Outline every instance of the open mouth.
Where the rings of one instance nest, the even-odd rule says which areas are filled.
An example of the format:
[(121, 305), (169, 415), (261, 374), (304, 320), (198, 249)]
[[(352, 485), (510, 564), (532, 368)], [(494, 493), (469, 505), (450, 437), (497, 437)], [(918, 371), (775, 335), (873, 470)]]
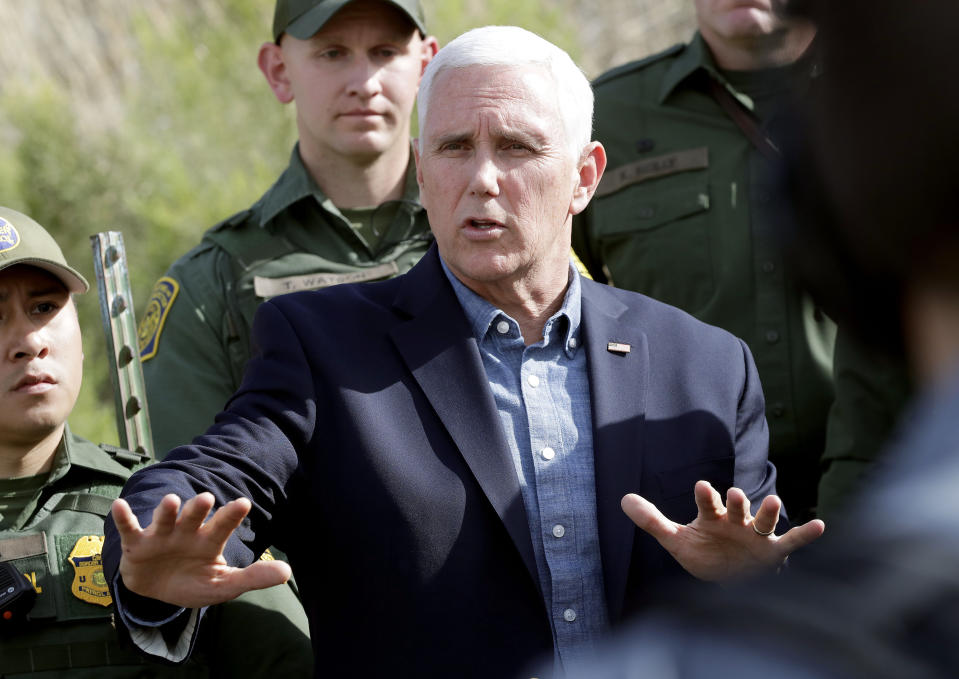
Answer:
[(471, 219), (467, 222), (469, 226), (482, 230), (487, 230), (496, 227), (502, 226), (499, 222), (492, 220)]

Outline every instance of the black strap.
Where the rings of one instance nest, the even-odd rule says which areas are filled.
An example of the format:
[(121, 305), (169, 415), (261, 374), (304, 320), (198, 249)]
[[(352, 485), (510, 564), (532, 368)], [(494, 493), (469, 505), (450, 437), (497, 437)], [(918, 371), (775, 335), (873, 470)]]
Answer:
[(712, 75), (707, 73), (708, 88), (710, 93), (723, 109), (728, 116), (734, 121), (748, 139), (767, 159), (775, 161), (782, 157), (779, 149), (760, 127), (754, 115), (743, 106), (726, 87)]

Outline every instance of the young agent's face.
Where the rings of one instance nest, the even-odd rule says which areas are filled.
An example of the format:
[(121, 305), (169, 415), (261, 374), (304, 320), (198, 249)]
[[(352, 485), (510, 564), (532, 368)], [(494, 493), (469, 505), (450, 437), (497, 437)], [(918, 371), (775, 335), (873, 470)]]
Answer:
[(409, 125), (420, 78), (425, 67), (436, 51), (436, 39), (421, 37), (412, 22), (394, 6), (374, 0), (355, 0), (336, 13), (310, 40), (299, 40), (289, 35), (282, 36), (280, 48), (289, 98), (295, 100), (301, 147), (308, 158), (342, 158), (360, 162), (369, 162), (390, 149), (409, 145)]
[(571, 216), (585, 208), (592, 189), (584, 189), (581, 174), (583, 161), (571, 152), (559, 109), (560, 104), (553, 79), (545, 69), (537, 67), (473, 66), (442, 71), (434, 80), (417, 159), (421, 196), (441, 255), (456, 277), (483, 296), (485, 286), (522, 280), (535, 281), (559, 277), (565, 286), (569, 257)]
[(58, 278), (40, 268), (24, 265), (15, 265), (0, 272), (0, 396), (0, 443), (7, 445), (28, 445), (42, 440), (64, 424), (76, 401), (82, 380), (82, 342), (76, 309), (69, 293)]

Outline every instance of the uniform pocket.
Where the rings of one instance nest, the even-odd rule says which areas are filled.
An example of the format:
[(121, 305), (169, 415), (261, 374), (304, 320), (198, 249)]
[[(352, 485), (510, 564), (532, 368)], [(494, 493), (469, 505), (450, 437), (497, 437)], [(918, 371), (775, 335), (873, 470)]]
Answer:
[(595, 236), (598, 241), (600, 254), (614, 286), (637, 291), (694, 313), (706, 305), (714, 293), (710, 240), (710, 194), (708, 185), (701, 177), (691, 182), (686, 174), (636, 184), (599, 199), (594, 209)]

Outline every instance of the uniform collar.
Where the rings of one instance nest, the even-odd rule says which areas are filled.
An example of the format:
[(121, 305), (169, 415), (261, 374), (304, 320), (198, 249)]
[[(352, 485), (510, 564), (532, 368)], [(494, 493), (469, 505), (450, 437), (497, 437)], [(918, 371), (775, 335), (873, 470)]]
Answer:
[(663, 78), (659, 94), (659, 101), (661, 105), (673, 91), (690, 76), (701, 70), (705, 70), (723, 82), (725, 81), (708, 48), (700, 32), (696, 31), (692, 39), (672, 63)]
[[(289, 164), (277, 181), (260, 200), (260, 226), (263, 227), (281, 213), (298, 201), (312, 197), (326, 210), (342, 218), (340, 211), (323, 192), (305, 166), (299, 152), (299, 143), (297, 142), (292, 151)], [(404, 185), (403, 201), (419, 203), (419, 192), (416, 176), (414, 156), (411, 149)]]
[(47, 484), (50, 485), (68, 475), (72, 467), (81, 467), (101, 473), (117, 476), (121, 481), (127, 479), (131, 471), (115, 460), (98, 446), (88, 442), (72, 433), (66, 424), (63, 436), (55, 454)]
[[(663, 104), (673, 91), (683, 84), (692, 76), (701, 71), (705, 71), (726, 87), (738, 99), (751, 110), (753, 102), (746, 96), (736, 91), (730, 84), (717, 64), (708, 46), (698, 30), (692, 39), (684, 48), (670, 66), (663, 77), (659, 93), (659, 104)], [(822, 72), (822, 66), (814, 42), (800, 58), (809, 76), (798, 84), (803, 87), (810, 80), (819, 76)]]

